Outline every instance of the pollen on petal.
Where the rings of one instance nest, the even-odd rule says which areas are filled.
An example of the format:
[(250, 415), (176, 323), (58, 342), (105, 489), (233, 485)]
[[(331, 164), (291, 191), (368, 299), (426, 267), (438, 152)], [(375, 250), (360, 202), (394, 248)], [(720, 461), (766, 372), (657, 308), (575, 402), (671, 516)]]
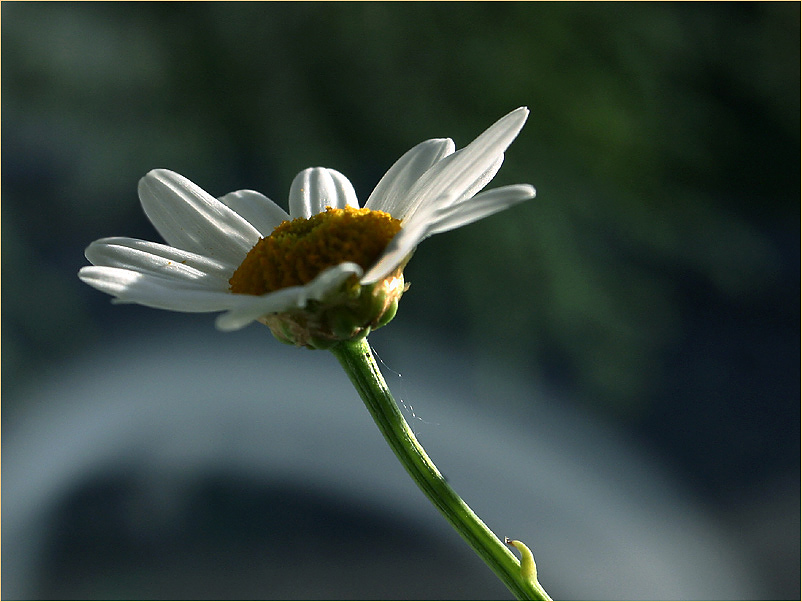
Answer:
[(344, 262), (356, 263), (366, 270), (376, 262), (392, 239), (401, 228), (401, 222), (387, 213), (347, 206), (341, 209), (327, 207), (325, 211), (312, 216), (283, 222), (267, 237), (262, 239), (254, 246), (228, 282), (233, 293), (260, 295), (288, 287), (303, 285), (311, 281), (324, 270)]

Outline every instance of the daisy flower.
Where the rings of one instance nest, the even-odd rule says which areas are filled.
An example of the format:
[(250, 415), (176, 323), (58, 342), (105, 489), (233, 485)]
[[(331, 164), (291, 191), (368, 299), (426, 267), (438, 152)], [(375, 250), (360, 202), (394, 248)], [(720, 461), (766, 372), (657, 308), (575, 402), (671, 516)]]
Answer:
[(144, 211), (167, 244), (122, 237), (104, 238), (91, 243), (84, 254), (93, 265), (79, 270), (80, 280), (114, 297), (114, 301), (182, 312), (225, 312), (215, 320), (219, 330), (237, 330), (256, 320), (268, 325), (279, 341), (315, 348), (327, 348), (343, 340), (356, 340), (391, 320), (406, 286), (401, 271), (418, 244), (429, 236), (461, 227), (535, 196), (535, 189), (529, 184), (512, 185), (481, 192), (500, 169), (505, 151), (523, 127), (530, 111), (523, 106), (506, 115), (458, 152), (451, 139), (428, 139), (409, 150), (384, 175), (361, 209), (351, 182), (337, 170), (318, 167), (306, 169), (296, 176), (289, 191), (289, 214), (265, 196), (253, 190), (239, 190), (216, 199), (183, 176), (165, 169), (153, 170), (140, 180), (138, 190)]

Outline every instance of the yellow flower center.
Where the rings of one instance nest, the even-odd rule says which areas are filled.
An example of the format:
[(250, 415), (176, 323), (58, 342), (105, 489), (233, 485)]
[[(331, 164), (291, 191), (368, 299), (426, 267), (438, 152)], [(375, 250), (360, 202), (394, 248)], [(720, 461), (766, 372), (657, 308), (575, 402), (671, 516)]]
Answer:
[(308, 218), (299, 218), (281, 223), (268, 237), (261, 239), (249, 252), (229, 281), (231, 292), (256, 295), (260, 295), (288, 287), (306, 284), (326, 269), (344, 262), (354, 262), (366, 270), (376, 262), (390, 241), (401, 228), (401, 221), (384, 212), (348, 207), (341, 209), (327, 207), (325, 211)]

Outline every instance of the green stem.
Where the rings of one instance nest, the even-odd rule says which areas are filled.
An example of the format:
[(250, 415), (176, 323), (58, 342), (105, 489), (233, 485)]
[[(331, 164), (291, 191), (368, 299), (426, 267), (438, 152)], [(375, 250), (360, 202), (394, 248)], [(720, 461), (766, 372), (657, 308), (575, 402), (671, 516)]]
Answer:
[(437, 468), (420, 445), (393, 398), (380, 372), (366, 339), (353, 342), (342, 342), (331, 349), (345, 370), (367, 407), (384, 437), (409, 474), (429, 499), (476, 552), (519, 600), (552, 600), (537, 582), (528, 581), (521, 573), (520, 563), (516, 557), (482, 521), (447, 483)]

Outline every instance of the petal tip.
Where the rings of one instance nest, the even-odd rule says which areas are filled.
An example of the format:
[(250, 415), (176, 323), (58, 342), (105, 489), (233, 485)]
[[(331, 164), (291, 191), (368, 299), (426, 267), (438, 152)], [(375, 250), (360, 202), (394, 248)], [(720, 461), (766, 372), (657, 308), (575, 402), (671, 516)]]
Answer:
[(519, 122), (521, 128), (527, 120), (530, 113), (530, 111), (527, 106), (522, 106), (510, 112), (506, 117), (501, 119), (509, 118)]
[(527, 186), (531, 194), (530, 199), (532, 198), (536, 198), (537, 194), (537, 192), (534, 186), (526, 184), (528, 185), (525, 186)]
[(523, 115), (524, 119), (528, 118), (528, 117), (530, 113), (530, 109), (526, 106), (521, 106), (511, 112), (512, 114), (519, 113)]
[(153, 180), (158, 180), (162, 181), (164, 180), (173, 178), (178, 175), (177, 173), (165, 168), (154, 168), (149, 171), (139, 180), (140, 186), (144, 183)]

